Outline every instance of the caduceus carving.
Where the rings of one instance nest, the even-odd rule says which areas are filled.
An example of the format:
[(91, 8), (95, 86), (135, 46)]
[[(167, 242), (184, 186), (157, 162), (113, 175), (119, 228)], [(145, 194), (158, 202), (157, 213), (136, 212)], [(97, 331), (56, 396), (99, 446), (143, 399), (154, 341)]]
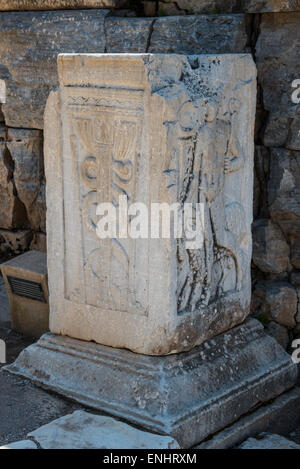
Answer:
[(114, 129), (113, 165), (113, 172), (114, 178), (113, 183), (118, 192), (125, 195), (127, 195), (129, 200), (131, 195), (128, 187), (133, 176), (133, 155), (135, 146), (136, 130), (136, 125), (134, 122), (122, 121), (116, 121)]
[[(125, 195), (129, 201), (133, 196), (133, 186), (132, 182), (133, 178), (136, 138), (136, 123), (127, 121), (117, 120), (114, 126), (114, 139), (112, 161), (113, 178), (112, 185), (112, 202), (118, 208), (120, 195)], [(128, 292), (129, 260), (129, 245), (130, 241), (127, 239), (112, 239), (112, 256), (111, 260), (112, 264), (113, 280), (110, 285), (111, 296), (117, 308), (121, 310), (128, 310)]]
[(93, 153), (94, 149), (94, 128), (92, 120), (89, 118), (76, 118), (75, 121), (75, 127), (78, 136), (83, 143), (90, 152)]

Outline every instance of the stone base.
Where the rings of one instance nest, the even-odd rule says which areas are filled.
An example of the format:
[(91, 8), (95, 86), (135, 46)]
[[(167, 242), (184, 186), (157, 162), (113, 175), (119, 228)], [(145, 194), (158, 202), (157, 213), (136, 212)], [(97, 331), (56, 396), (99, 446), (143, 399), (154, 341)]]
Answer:
[(90, 407), (98, 409), (127, 420), (155, 432), (172, 435), (182, 447), (191, 447), (234, 422), (260, 404), (278, 396), (295, 384), (297, 377), (297, 369), (290, 357), (272, 338), (264, 334), (262, 325), (252, 319), (228, 332), (218, 336), (189, 352), (161, 357), (147, 356), (52, 334), (46, 334), (36, 343), (23, 351), (14, 364), (4, 367), (7, 371), (30, 379), (37, 384)]
[(254, 437), (263, 432), (270, 432), (281, 435), (288, 435), (296, 428), (300, 425), (300, 388), (296, 387), (295, 388), (281, 395), (266, 405), (262, 405), (256, 410), (249, 414), (240, 418), (238, 421), (204, 441), (195, 447), (195, 449), (227, 449), (235, 447), (245, 440), (250, 437)]

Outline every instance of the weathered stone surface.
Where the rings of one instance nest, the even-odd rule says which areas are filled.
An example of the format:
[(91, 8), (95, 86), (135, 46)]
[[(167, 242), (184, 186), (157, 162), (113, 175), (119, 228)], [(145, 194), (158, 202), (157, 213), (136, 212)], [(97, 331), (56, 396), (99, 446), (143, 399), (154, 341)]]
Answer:
[(275, 148), (271, 150), (270, 167), (270, 174), (268, 188), (268, 195), (269, 211), (272, 219), (278, 223), (287, 240), (294, 242), (300, 239), (300, 152), (291, 152), (287, 150), (279, 148)]
[(283, 449), (296, 449), (300, 450), (300, 446), (294, 442), (282, 436), (274, 434), (268, 433), (263, 433), (254, 438), (250, 438), (243, 443), (238, 447), (241, 449), (259, 449), (263, 450), (268, 449), (278, 450)]
[(258, 404), (264, 403), (291, 388), (297, 379), (297, 369), (290, 357), (274, 339), (264, 334), (263, 326), (253, 319), (231, 330), (218, 336), (188, 353), (157, 357), (136, 354), (125, 350), (121, 350), (51, 334), (44, 335), (37, 344), (32, 345), (22, 352), (15, 363), (4, 369), (8, 371), (30, 378), (33, 382), (77, 401), (133, 422), (150, 430), (169, 435), (176, 439), (181, 447), (189, 447), (194, 445), (227, 426), (251, 410)]
[(144, 8), (144, 12), (146, 16), (149, 16), (154, 17), (156, 14), (156, 0), (142, 0), (142, 3)]
[[(38, 251), (30, 251), (1, 264), (0, 268), (8, 291), (9, 297), (11, 320), (11, 328), (16, 331), (28, 336), (37, 338), (49, 330), (49, 305), (47, 277), (47, 259), (46, 254)], [(12, 278), (15, 279), (12, 284)]]
[(247, 39), (245, 27), (244, 15), (220, 15), (216, 16), (212, 15), (198, 15), (200, 16), (170, 17), (157, 19), (154, 24), (150, 42), (149, 52), (179, 53), (190, 54), (215, 53), (222, 53), (241, 52), (245, 50)]
[(298, 426), (300, 422), (300, 418), (298, 410), (300, 403), (300, 389), (296, 386), (293, 390), (289, 391), (278, 397), (271, 403), (262, 406), (245, 416), (240, 418), (237, 422), (221, 431), (198, 446), (194, 449), (229, 449), (239, 444), (247, 438), (258, 434), (262, 432), (272, 431), (281, 434), (288, 434)]
[(16, 196), (13, 178), (14, 164), (6, 144), (7, 137), (6, 136), (7, 132), (5, 127), (1, 125), (0, 130), (0, 198), (1, 202), (0, 209), (0, 227), (6, 229), (12, 229), (21, 227), (26, 219), (26, 215), (24, 207)]
[(40, 445), (42, 449), (179, 449), (178, 443), (171, 437), (157, 435), (139, 430), (133, 427), (109, 417), (97, 415), (83, 411), (76, 411), (73, 413), (60, 418), (30, 433), (29, 436), (33, 437)]
[[(300, 0), (175, 0), (163, 0), (159, 2), (163, 12), (168, 14), (178, 14), (178, 12), (189, 14), (194, 13), (212, 13), (217, 14), (221, 13), (240, 12), (258, 13), (269, 12), (300, 11)], [(177, 13), (176, 12), (175, 7), (177, 9)]]
[(39, 130), (17, 129), (8, 128), (7, 135), (6, 147), (9, 153), (13, 166), (13, 175), (14, 187), (19, 200), (25, 208), (26, 212), (26, 217), (32, 229), (38, 231), (44, 231), (45, 227), (46, 211), (45, 196), (43, 188), (43, 163), (42, 134)]
[(246, 11), (250, 13), (279, 12), (300, 11), (300, 0), (242, 0), (242, 4)]
[(123, 6), (126, 2), (126, 0), (0, 0), (0, 11), (44, 10), (72, 9), (91, 8), (118, 8)]
[(135, 18), (129, 19), (127, 18), (107, 17), (105, 22), (106, 42), (106, 51), (109, 53), (120, 53), (124, 52), (133, 53), (141, 53), (147, 51), (148, 44), (148, 40), (153, 22), (153, 19), (143, 18)]
[(289, 344), (289, 334), (286, 328), (287, 327), (282, 326), (279, 324), (273, 321), (272, 321), (267, 324), (266, 329), (266, 333), (273, 337), (282, 347), (286, 350)]
[(269, 176), (269, 163), (270, 159), (268, 149), (260, 145), (256, 145), (255, 148), (254, 171), (254, 203), (253, 201), (254, 218), (269, 218), (268, 203), (268, 197), (267, 193)]
[(9, 301), (7, 293), (7, 291), (3, 278), (0, 277), (0, 302), (1, 306), (0, 311), (0, 327), (3, 327), (3, 325), (7, 326), (11, 325), (9, 324), (10, 318)]
[(291, 247), (291, 262), (294, 267), (298, 269), (300, 269), (300, 241), (293, 243)]
[(31, 251), (32, 250), (35, 250), (45, 252), (47, 251), (46, 238), (46, 234), (42, 233), (34, 233), (33, 236), (30, 246)]
[[(249, 312), (252, 202), (253, 127), (255, 106), (255, 69), (250, 55), (205, 56), (151, 55), (63, 55), (59, 57), (60, 91), (50, 96), (46, 116), (45, 151), (47, 187), (47, 223), (49, 274), (51, 297), (51, 331), (82, 339), (151, 354), (164, 354), (187, 350), (242, 321)], [(183, 239), (150, 239), (134, 239), (100, 240), (95, 231), (99, 220), (94, 211), (99, 202), (118, 202), (120, 192), (127, 195), (130, 202), (144, 202), (150, 211), (152, 202), (178, 203), (181, 208), (185, 202), (202, 201), (205, 213), (205, 247), (189, 251)], [(102, 161), (101, 145), (105, 145), (107, 157)], [(127, 166), (122, 171), (117, 162), (124, 160)], [(61, 119), (65, 123), (62, 136), (60, 128)], [(136, 165), (140, 154), (143, 164)], [(90, 87), (85, 86), (87, 74)], [(202, 184), (197, 184), (201, 173)], [(59, 149), (63, 141), (62, 155)], [(66, 209), (63, 215), (63, 199)]]
[(288, 115), (281, 111), (280, 113), (273, 112), (269, 114), (266, 124), (266, 127), (263, 136), (263, 142), (265, 146), (270, 147), (281, 147), (285, 146), (288, 138), (289, 128), (289, 123), (290, 119)]
[(26, 230), (12, 231), (0, 229), (0, 252), (11, 252), (17, 254), (19, 254), (25, 251), (29, 248), (30, 243), (32, 239), (32, 234), (30, 230)]
[[(7, 98), (3, 108), (6, 124), (13, 127), (18, 127), (42, 129), (45, 103), (50, 90), (57, 86), (56, 58), (58, 53), (67, 52), (85, 53), (98, 52), (147, 52), (150, 45), (153, 51), (194, 53), (205, 53), (240, 52), (244, 50), (246, 42), (245, 24), (243, 15), (235, 15), (212, 19), (209, 15), (185, 17), (181, 25), (176, 18), (161, 18), (155, 21), (157, 27), (152, 35), (151, 30), (153, 19), (141, 18), (124, 18), (108, 17), (109, 10), (83, 11), (9, 12), (0, 14), (0, 32), (2, 39), (0, 46), (0, 79), (6, 80)], [(190, 35), (185, 35), (188, 28)], [(150, 44), (151, 35), (154, 42)]]
[(6, 104), (1, 105), (6, 124), (12, 127), (43, 129), (43, 114), (46, 101), (50, 90), (56, 87), (58, 82), (56, 63), (58, 53), (65, 52), (104, 52), (105, 44), (104, 19), (108, 12), (107, 10), (83, 11), (11, 12), (0, 14), (0, 32), (1, 36), (0, 49), (0, 78), (6, 80), (7, 94)]
[[(179, 8), (178, 5), (174, 2), (169, 2), (159, 1), (158, 4), (158, 10), (159, 16), (182, 15), (187, 14), (185, 10)], [(192, 13), (192, 11), (189, 12)]]
[(289, 263), (289, 257), (290, 249), (279, 227), (267, 219), (258, 219), (253, 224), (252, 233), (253, 231), (253, 253), (252, 258), (253, 262), (261, 271), (271, 273), (280, 273), (288, 269)]
[(37, 449), (37, 445), (31, 440), (23, 440), (21, 441), (13, 442), (0, 447), (0, 450), (5, 449), (11, 449), (15, 450), (20, 449), (24, 450), (31, 449)]
[[(256, 46), (256, 56), (258, 71), (258, 80), (263, 89), (263, 98), (264, 108), (268, 111), (277, 115), (282, 111), (285, 116), (296, 117), (297, 113), (297, 104), (293, 103), (291, 98), (293, 92), (292, 83), (294, 79), (300, 76), (300, 66), (298, 50), (298, 36), (300, 16), (300, 11), (292, 13), (279, 13), (275, 15), (263, 14), (260, 25), (260, 32)], [(274, 119), (272, 116), (268, 119)]]
[(286, 144), (286, 147), (291, 150), (293, 150), (300, 151), (300, 117), (296, 115), (296, 117), (292, 119)]
[(290, 280), (293, 285), (300, 286), (300, 272), (295, 271), (291, 273)]
[(259, 317), (264, 318), (268, 318), (284, 326), (291, 328), (295, 327), (296, 323), (295, 318), (297, 311), (297, 293), (294, 287), (286, 282), (268, 282), (266, 283), (260, 283), (256, 285), (253, 293), (252, 308), (254, 312), (259, 313)]

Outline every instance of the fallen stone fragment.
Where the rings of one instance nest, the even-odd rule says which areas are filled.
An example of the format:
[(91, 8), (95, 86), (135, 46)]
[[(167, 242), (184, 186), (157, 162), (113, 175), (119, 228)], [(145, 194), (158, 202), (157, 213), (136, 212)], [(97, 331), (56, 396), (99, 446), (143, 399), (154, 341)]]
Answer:
[(247, 439), (246, 441), (239, 446), (239, 449), (296, 449), (300, 450), (300, 445), (296, 444), (295, 442), (291, 441), (284, 437), (279, 435), (268, 433), (262, 433), (256, 437)]
[(58, 419), (30, 433), (29, 436), (34, 437), (43, 449), (178, 449), (179, 445), (173, 438), (166, 436), (162, 436), (142, 431), (109, 417), (96, 415), (83, 411), (76, 411), (73, 413)]

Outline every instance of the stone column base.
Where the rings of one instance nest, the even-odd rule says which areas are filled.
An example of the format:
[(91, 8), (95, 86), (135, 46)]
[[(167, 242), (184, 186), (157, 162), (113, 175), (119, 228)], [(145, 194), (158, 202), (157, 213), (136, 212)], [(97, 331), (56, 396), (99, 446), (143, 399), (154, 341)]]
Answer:
[(210, 340), (189, 352), (161, 357), (140, 355), (127, 351), (47, 333), (35, 344), (24, 350), (14, 364), (4, 367), (7, 371), (30, 379), (38, 385), (51, 390), (85, 405), (124, 419), (151, 431), (174, 436), (182, 447), (191, 447), (236, 421), (243, 415), (251, 411), (258, 405), (278, 396), (295, 384), (297, 377), (297, 369), (290, 357), (272, 338), (264, 334), (262, 324), (250, 318), (243, 324)]

